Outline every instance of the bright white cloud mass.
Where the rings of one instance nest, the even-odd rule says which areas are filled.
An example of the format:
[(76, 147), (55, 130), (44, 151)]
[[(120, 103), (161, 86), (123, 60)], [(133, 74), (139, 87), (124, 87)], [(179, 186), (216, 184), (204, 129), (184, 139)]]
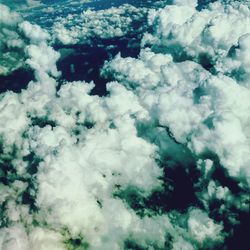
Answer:
[[(57, 18), (50, 29), (42, 28), (34, 22), (28, 21), (5, 5), (0, 4), (0, 82), (20, 68), (32, 71), (35, 77), (20, 92), (8, 91), (0, 93), (0, 250), (75, 250), (166, 249), (183, 250), (216, 249), (247, 249), (246, 236), (248, 227), (250, 170), (250, 1), (215, 1), (205, 4), (195, 0), (176, 1), (158, 1), (156, 5), (135, 6), (128, 4), (99, 10), (91, 9)], [(58, 66), (60, 55), (56, 48), (58, 43), (66, 48), (86, 43), (91, 47), (96, 39), (115, 39), (129, 34), (141, 37), (140, 54), (133, 56), (123, 56), (123, 51), (106, 61), (99, 70), (103, 80), (108, 79), (106, 95), (101, 96), (91, 94), (96, 81), (63, 81)], [(46, 4), (41, 1), (26, 1), (33, 5)]]

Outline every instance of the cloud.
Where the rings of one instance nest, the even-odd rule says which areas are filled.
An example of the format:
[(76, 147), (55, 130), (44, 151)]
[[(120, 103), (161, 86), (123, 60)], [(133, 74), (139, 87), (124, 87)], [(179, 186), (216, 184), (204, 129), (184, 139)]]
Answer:
[[(162, 126), (169, 128), (175, 139), (179, 142), (187, 144), (197, 155), (209, 151), (217, 155), (223, 165), (229, 172), (231, 176), (240, 178), (244, 176), (249, 181), (248, 167), (249, 161), (249, 141), (247, 135), (248, 127), (247, 123), (249, 116), (247, 116), (249, 92), (245, 84), (238, 83), (235, 77), (231, 77), (224, 75), (219, 72), (212, 75), (209, 70), (204, 69), (205, 66), (196, 63), (200, 54), (199, 47), (206, 52), (204, 56), (211, 59), (211, 63), (215, 64), (219, 53), (220, 59), (227, 55), (231, 47), (239, 40), (240, 47), (236, 53), (236, 58), (246, 66), (242, 66), (246, 72), (248, 63), (243, 51), (247, 50), (247, 29), (243, 29), (245, 21), (248, 17), (243, 18), (248, 12), (244, 5), (236, 6), (236, 9), (228, 7), (215, 3), (213, 8), (199, 12), (194, 9), (176, 5), (151, 13), (149, 20), (155, 28), (153, 49), (146, 49), (142, 51), (139, 59), (117, 57), (104, 67), (103, 74), (111, 74), (117, 79), (130, 88), (134, 89), (144, 106)], [(225, 18), (233, 21), (240, 8), (246, 12), (241, 13), (243, 19), (238, 19), (239, 30), (231, 33), (230, 22), (217, 16), (224, 10)], [(191, 40), (182, 46), (188, 38), (187, 36), (180, 38), (182, 30), (188, 30), (188, 35), (192, 35), (192, 28), (196, 32), (195, 39), (199, 42), (192, 53), (193, 35)], [(205, 14), (210, 18), (205, 22), (214, 23), (208, 29), (204, 22), (205, 30), (197, 32), (196, 24)], [(224, 30), (225, 34), (223, 42), (215, 30), (225, 21), (228, 28)], [(186, 57), (180, 57), (181, 62), (175, 62), (177, 54), (186, 50)], [(209, 47), (211, 43), (206, 44), (212, 34), (214, 43), (212, 55)], [(166, 55), (154, 52), (160, 46), (167, 51)], [(176, 54), (172, 54), (172, 46), (176, 46)], [(175, 32), (177, 37), (169, 36)], [(194, 52), (194, 58), (188, 58)], [(202, 39), (204, 33), (209, 35)], [(177, 28), (178, 32), (170, 29)], [(245, 79), (246, 84), (250, 79)], [(178, 13), (184, 13), (181, 17)], [(230, 15), (226, 12), (230, 10)]]
[(149, 16), (149, 23), (152, 24), (155, 33), (144, 36), (143, 44), (153, 43), (155, 48), (163, 46), (178, 60), (185, 60), (190, 58), (206, 67), (212, 67), (217, 61), (219, 59), (226, 57), (230, 49), (234, 46), (236, 46), (240, 37), (250, 32), (246, 24), (250, 22), (249, 15), (249, 9), (246, 5), (239, 2), (232, 4), (223, 4), (219, 2), (212, 3), (207, 8), (197, 12), (191, 5), (186, 6), (184, 2), (183, 5), (170, 5), (158, 11), (152, 10)]
[[(45, 72), (46, 77), (30, 83), (27, 89), (20, 94), (8, 93), (2, 94), (1, 120), (10, 119), (9, 126), (1, 130), (2, 150), (2, 156), (1, 161), (9, 165), (9, 169), (3, 176), (5, 184), (1, 187), (5, 194), (2, 200), (6, 205), (4, 209), (4, 217), (8, 224), (1, 230), (2, 250), (15, 247), (17, 249), (43, 249), (48, 248), (63, 249), (89, 245), (91, 249), (122, 249), (128, 244), (136, 244), (143, 247), (151, 246), (164, 249), (166, 233), (170, 234), (175, 245), (191, 246), (188, 237), (179, 232), (178, 220), (172, 225), (167, 215), (149, 217), (147, 216), (139, 217), (125, 202), (118, 198), (119, 194), (130, 188), (140, 193), (141, 197), (147, 197), (157, 189), (161, 189), (162, 182), (157, 178), (162, 175), (162, 171), (157, 164), (157, 147), (138, 136), (135, 122), (146, 120), (150, 118), (147, 110), (140, 105), (138, 97), (116, 82), (108, 83), (109, 96), (101, 97), (88, 95), (94, 85), (81, 82), (75, 82), (64, 84), (57, 93), (52, 91), (56, 86), (53, 79)], [(35, 71), (41, 72), (45, 67), (33, 67)], [(50, 92), (43, 88), (50, 84)], [(14, 132), (15, 136), (8, 136)]]
[(41, 43), (39, 46), (35, 45), (30, 45), (26, 47), (26, 52), (29, 56), (29, 57), (26, 61), (30, 66), (33, 69), (37, 72), (41, 72), (50, 73), (54, 76), (59, 76), (59, 73), (56, 66), (56, 62), (59, 58), (60, 57), (59, 53), (55, 51), (45, 43)]
[[(7, 74), (25, 62), (34, 72), (35, 77), (21, 93), (5, 92), (0, 95), (0, 151), (1, 179), (0, 190), (4, 195), (0, 197), (2, 207), (0, 237), (1, 250), (86, 249), (130, 249), (141, 248), (164, 249), (204, 249), (220, 247), (224, 240), (240, 219), (238, 214), (247, 212), (247, 191), (250, 183), (249, 162), (249, 89), (248, 30), (243, 28), (243, 20), (248, 21), (249, 13), (244, 4), (224, 4), (217, 1), (199, 12), (196, 8), (196, 1), (174, 1), (172, 5), (156, 10), (150, 10), (148, 20), (153, 32), (144, 36), (139, 58), (122, 58), (119, 54), (103, 66), (102, 75), (115, 79), (107, 84), (107, 95), (102, 97), (90, 94), (95, 84), (81, 81), (58, 83), (59, 72), (56, 65), (60, 55), (47, 43), (51, 36), (38, 26), (25, 21), (16, 13), (1, 5), (4, 14), (0, 20), (5, 25), (0, 34), (8, 34), (8, 38), (1, 45), (5, 55), (13, 55), (12, 46), (18, 49), (18, 55), (26, 56), (8, 64), (3, 74)], [(77, 26), (75, 36), (71, 25), (69, 36), (56, 34), (62, 43), (79, 43), (88, 36), (105, 38), (125, 34), (130, 31), (132, 20), (127, 13), (134, 13), (134, 19), (141, 18), (140, 10), (126, 5), (99, 12), (87, 11), (80, 15), (78, 21), (84, 20), (84, 25)], [(189, 180), (195, 201), (189, 201), (184, 179)], [(187, 206), (171, 205), (187, 199)], [(73, 22), (73, 16), (56, 24)], [(238, 29), (234, 31), (231, 26), (236, 22)], [(244, 72), (244, 79), (239, 78), (239, 72)], [(222, 37), (218, 27), (224, 27)], [(17, 47), (16, 38), (21, 43)], [(94, 27), (93, 33), (87, 33)]]
[(0, 35), (1, 39), (0, 46), (1, 54), (0, 59), (1, 61), (0, 74), (6, 75), (10, 71), (14, 70), (19, 67), (22, 63), (23, 52), (24, 42), (16, 27), (17, 24), (23, 20), (17, 13), (13, 12), (6, 6), (1, 4), (0, 9), (1, 14), (0, 21), (1, 26), (0, 31)]
[[(249, 11), (246, 5), (239, 3), (222, 4), (218, 2), (211, 4), (205, 9), (198, 11), (191, 5), (185, 6), (186, 2), (176, 2), (176, 5), (169, 5), (162, 9), (150, 11), (148, 19), (153, 31), (149, 34), (145, 33), (142, 43), (143, 48), (138, 58), (123, 58), (119, 55), (103, 66), (102, 75), (116, 80), (138, 96), (140, 104), (148, 111), (152, 122), (158, 129), (148, 128), (151, 140), (158, 145), (161, 156), (164, 162), (166, 174), (173, 159), (178, 162), (168, 150), (177, 150), (175, 144), (170, 144), (167, 138), (171, 138), (177, 143), (190, 149), (198, 164), (204, 163), (200, 169), (201, 176), (195, 185), (203, 191), (196, 194), (209, 211), (213, 203), (218, 201), (218, 217), (228, 213), (233, 207), (237, 207), (239, 213), (245, 211), (247, 202), (246, 195), (250, 181), (249, 163), (250, 143), (248, 135), (249, 127), (249, 84), (247, 51), (249, 31), (245, 27), (245, 23), (249, 18)], [(236, 223), (241, 223), (237, 212), (230, 215), (224, 221), (234, 227)], [(206, 246), (206, 238), (203, 233), (209, 237), (209, 233), (202, 230), (201, 225), (197, 222), (203, 242)], [(167, 134), (164, 138), (155, 140), (160, 127)], [(190, 226), (191, 238), (199, 240)], [(219, 177), (218, 171), (225, 172), (225, 177)], [(240, 186), (236, 195), (233, 185)], [(182, 164), (185, 165), (186, 158), (182, 158)], [(179, 247), (179, 243), (175, 242), (173, 246)], [(219, 30), (224, 26), (223, 35)], [(185, 171), (191, 171), (189, 165)], [(209, 178), (214, 178), (214, 182), (209, 181)], [(230, 187), (229, 182), (235, 183)], [(189, 244), (185, 248), (190, 249)], [(218, 229), (223, 230), (219, 225)], [(223, 179), (227, 180), (227, 185)]]
[[(54, 65), (54, 61), (52, 61), (51, 65), (47, 65), (49, 58), (45, 63), (46, 47), (47, 46), (48, 53), (51, 53), (49, 48), (47, 42), (50, 38), (48, 32), (42, 29), (37, 25), (23, 20), (21, 16), (17, 13), (11, 10), (6, 6), (1, 4), (0, 6), (1, 16), (0, 20), (1, 26), (0, 33), (1, 41), (0, 46), (1, 54), (0, 59), (1, 63), (0, 70), (0, 75), (7, 75), (19, 68), (27, 66), (24, 61), (31, 55), (26, 55), (32, 52), (31, 58), (35, 58), (35, 48), (40, 46), (39, 50), (43, 50), (44, 55), (39, 64), (43, 64), (43, 67), (49, 67)], [(38, 67), (34, 62), (32, 63), (29, 58), (28, 63), (31, 67)], [(54, 68), (51, 69), (52, 74), (58, 74)], [(58, 55), (56, 58), (58, 59)]]
[(34, 24), (35, 25), (33, 25), (27, 21), (23, 21), (23, 22), (19, 24), (19, 27), (23, 32), (26, 37), (30, 39), (31, 43), (38, 44), (42, 41), (46, 41), (47, 40), (50, 38), (49, 34), (39, 26)]
[[(85, 43), (92, 39), (100, 38), (105, 39), (124, 36), (130, 32), (134, 32), (134, 26), (138, 23), (142, 24), (142, 20), (146, 17), (147, 8), (137, 8), (131, 5), (125, 4), (118, 7), (114, 7), (107, 9), (97, 11), (88, 9), (89, 10), (84, 11), (79, 15), (74, 15), (70, 14), (66, 17), (60, 18), (54, 23), (52, 30), (53, 30), (54, 38), (64, 44), (68, 44)], [(143, 27), (139, 28), (140, 31)]]

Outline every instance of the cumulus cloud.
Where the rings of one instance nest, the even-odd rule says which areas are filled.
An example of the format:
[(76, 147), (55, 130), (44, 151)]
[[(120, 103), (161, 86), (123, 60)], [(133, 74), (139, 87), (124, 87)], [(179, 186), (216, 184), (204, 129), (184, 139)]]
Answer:
[[(40, 50), (42, 50), (44, 54), (40, 62), (41, 64), (43, 60), (43, 67), (50, 67), (51, 65), (45, 65), (44, 59), (47, 53), (45, 47), (47, 46), (48, 56), (51, 50), (48, 45), (44, 45), (50, 38), (48, 32), (42, 29), (37, 25), (24, 20), (19, 14), (15, 12), (10, 10), (7, 6), (1, 4), (0, 7), (1, 14), (0, 21), (1, 26), (0, 33), (1, 40), (0, 45), (1, 54), (0, 59), (1, 63), (0, 70), (0, 75), (8, 75), (13, 71), (21, 67), (25, 67), (25, 60), (31, 56), (26, 54), (32, 53), (31, 57), (35, 57), (34, 56), (35, 47), (41, 47)], [(50, 69), (55, 73), (55, 69)], [(31, 64), (30, 59), (28, 64)], [(48, 61), (51, 59), (47, 59), (47, 63)], [(51, 63), (54, 64), (54, 61)]]
[[(248, 68), (247, 58), (244, 54), (248, 47), (246, 42), (248, 31), (245, 24), (249, 17), (249, 12), (244, 5), (237, 5), (235, 10), (232, 6), (225, 7), (218, 3), (214, 3), (210, 8), (200, 12), (191, 7), (179, 5), (169, 6), (161, 10), (152, 12), (149, 19), (155, 28), (155, 32), (152, 36), (153, 47), (142, 51), (139, 59), (129, 58), (122, 58), (118, 56), (104, 67), (104, 74), (111, 74), (126, 85), (135, 90), (141, 98), (143, 105), (151, 112), (161, 125), (168, 127), (176, 140), (187, 145), (197, 154), (201, 154), (207, 151), (211, 151), (219, 157), (223, 166), (227, 168), (231, 176), (240, 178), (244, 176), (249, 181), (248, 165), (249, 161), (249, 139), (247, 133), (249, 129), (248, 121), (250, 117), (247, 113), (249, 109), (249, 89), (245, 88), (250, 80), (245, 77), (245, 84), (241, 85), (234, 76), (239, 73), (231, 72), (231, 78), (224, 72), (213, 73), (196, 63), (201, 52), (200, 47), (208, 61), (211, 56), (211, 64), (215, 64), (220, 61), (223, 55), (227, 56), (231, 47), (239, 41), (240, 46), (236, 53), (235, 60), (239, 60), (241, 69), (247, 72)], [(225, 34), (222, 41), (219, 33), (215, 31), (223, 22), (229, 28), (224, 30)], [(233, 32), (231, 30), (230, 19), (237, 18), (239, 29)], [(203, 26), (196, 27), (203, 17), (205, 29), (199, 31)], [(162, 50), (166, 50), (166, 54), (159, 53), (159, 46), (162, 46)], [(183, 58), (179, 56), (184, 50), (186, 54)], [(182, 31), (189, 32), (181, 37)], [(188, 36), (192, 36), (190, 42), (187, 41)], [(222, 20), (221, 13), (226, 17)], [(210, 17), (208, 21), (204, 16)], [(242, 19), (237, 17), (242, 14)], [(196, 32), (193, 36), (192, 29)], [(208, 22), (214, 24), (208, 26)], [(175, 60), (182, 60), (176, 63)], [(220, 54), (220, 59), (216, 59)], [(210, 35), (214, 38), (209, 39)]]
[(192, 5), (181, 1), (181, 4), (167, 6), (159, 11), (152, 10), (149, 16), (149, 23), (154, 27), (154, 34), (145, 35), (143, 42), (145, 44), (149, 43), (154, 44), (155, 50), (159, 47), (163, 46), (167, 49), (169, 53), (173, 54), (177, 60), (189, 59), (190, 57), (201, 64), (205, 67), (212, 67), (217, 61), (217, 60), (227, 56), (230, 49), (234, 46), (236, 46), (240, 37), (250, 32), (249, 28), (249, 9), (247, 5), (239, 2), (232, 4), (224, 4), (217, 2), (209, 5), (208, 8), (198, 12)]
[(125, 35), (130, 32), (133, 32), (135, 27), (138, 27), (135, 29), (142, 29), (142, 21), (146, 16), (147, 8), (137, 8), (131, 5), (125, 4), (118, 7), (114, 7), (107, 9), (97, 11), (88, 9), (89, 10), (83, 11), (80, 15), (74, 14), (70, 14), (66, 17), (59, 18), (54, 24), (52, 30), (53, 30), (54, 38), (65, 44), (87, 43), (89, 39), (104, 38), (120, 37)]
[[(144, 35), (141, 52), (138, 58), (122, 58), (119, 54), (104, 66), (101, 74), (115, 80), (107, 84), (108, 95), (101, 97), (90, 94), (95, 84), (80, 81), (58, 84), (57, 78), (61, 74), (55, 66), (60, 54), (47, 44), (51, 36), (38, 26), (25, 21), (16, 13), (1, 5), (4, 14), (0, 19), (4, 26), (0, 34), (9, 34), (1, 45), (5, 54), (11, 56), (13, 46), (19, 48), (24, 58), (8, 64), (1, 74), (7, 74), (24, 62), (34, 71), (35, 79), (20, 93), (7, 92), (0, 95), (0, 175), (1, 183), (0, 248), (4, 250), (15, 249), (19, 250), (114, 249), (210, 249), (221, 246), (231, 227), (238, 223), (239, 216), (231, 211), (247, 212), (248, 192), (250, 180), (249, 165), (250, 161), (249, 122), (250, 103), (248, 45), (249, 31), (242, 25), (249, 21), (249, 12), (244, 4), (216, 2), (198, 12), (196, 1), (176, 1), (160, 10), (150, 10), (148, 20), (153, 32)], [(60, 33), (63, 29), (59, 27), (56, 37), (63, 43), (77, 43), (89, 36), (106, 38), (126, 34), (132, 21), (128, 14), (133, 13), (135, 20), (142, 18), (140, 10), (128, 5), (96, 12), (88, 10), (78, 17), (85, 24), (76, 26), (73, 36), (73, 26), (64, 34)], [(186, 193), (181, 182), (181, 192), (176, 192), (177, 186), (169, 177), (175, 169), (182, 169), (175, 181), (188, 177), (196, 202), (190, 202), (183, 208), (167, 205), (185, 199)], [(212, 208), (213, 202), (219, 203), (216, 217)], [(73, 22), (73, 16), (67, 16), (65, 23)], [(224, 175), (225, 182), (215, 171), (221, 171)], [(217, 29), (225, 26), (223, 37)], [(53, 28), (61, 25), (64, 21), (60, 20)], [(179, 194), (172, 199), (166, 199), (173, 194)], [(231, 29), (236, 22), (238, 30)], [(225, 212), (227, 220), (220, 219)], [(93, 34), (88, 32), (94, 27)], [(225, 180), (234, 184), (230, 186)]]
[[(169, 129), (172, 135), (177, 141), (186, 145), (197, 155), (213, 154), (218, 156), (222, 165), (226, 168), (231, 176), (239, 179), (244, 178), (249, 184), (249, 140), (248, 136), (249, 126), (249, 90), (228, 77), (224, 76), (213, 76), (199, 65), (192, 62), (187, 62), (175, 63), (171, 61), (171, 56), (166, 56), (162, 66), (159, 59), (165, 57), (162, 55), (156, 55), (150, 51), (144, 51), (139, 59), (125, 58), (117, 57), (103, 69), (107, 75), (112, 71), (115, 77), (136, 91), (140, 99), (142, 104), (149, 112), (159, 125), (163, 126)], [(155, 68), (154, 59), (160, 67)]]
[[(209, 210), (212, 203), (217, 199), (219, 206), (219, 214), (227, 213), (233, 207), (237, 207), (238, 211), (246, 211), (248, 199), (246, 193), (249, 187), (250, 180), (249, 163), (250, 144), (249, 137), (249, 94), (248, 55), (247, 57), (249, 29), (245, 26), (249, 19), (249, 8), (243, 3), (228, 3), (216, 2), (198, 12), (196, 8), (196, 1), (175, 1), (174, 5), (169, 5), (162, 9), (150, 11), (148, 20), (153, 29), (153, 33), (146, 33), (142, 41), (142, 49), (138, 58), (122, 58), (119, 54), (111, 61), (105, 64), (102, 73), (105, 77), (116, 79), (127, 88), (138, 96), (140, 104), (148, 111), (153, 122), (160, 128), (165, 128), (165, 133), (178, 143), (184, 145), (191, 150), (196, 159), (202, 175), (196, 185), (203, 190), (201, 193), (197, 192), (197, 196)], [(221, 179), (217, 176), (217, 170), (226, 171), (225, 175), (235, 180), (243, 189), (236, 195), (229, 185), (220, 186)], [(162, 140), (153, 140), (160, 148), (160, 152), (166, 159), (171, 159), (165, 147), (169, 149), (169, 143), (162, 144)], [(233, 213), (229, 218), (231, 225), (235, 225), (239, 217)], [(152, 137), (157, 138), (153, 129), (149, 129)], [(219, 178), (214, 182), (209, 182), (209, 178)], [(224, 26), (222, 34), (220, 28)], [(199, 239), (193, 234), (193, 238)], [(202, 231), (198, 236), (202, 236)], [(204, 190), (205, 185), (208, 189)]]
[(8, 72), (17, 68), (20, 66), (22, 60), (23, 54), (24, 41), (18, 32), (16, 27), (18, 23), (22, 21), (21, 17), (16, 13), (10, 11), (10, 9), (6, 6), (1, 4), (0, 7), (1, 16), (0, 17), (0, 35), (1, 39), (0, 46), (1, 52), (0, 59), (1, 61), (0, 74), (8, 74)]
[[(162, 173), (156, 162), (156, 146), (138, 137), (134, 119), (148, 119), (148, 112), (140, 105), (136, 96), (117, 83), (110, 83), (108, 87), (111, 95), (104, 98), (88, 95), (93, 85), (80, 82), (66, 83), (57, 94), (53, 94), (39, 90), (39, 82), (34, 82), (20, 94), (3, 94), (1, 103), (8, 112), (9, 119), (16, 123), (1, 131), (3, 149), (2, 156), (2, 161), (9, 159), (10, 170), (3, 176), (6, 184), (1, 187), (5, 194), (1, 201), (6, 202), (5, 213), (5, 219), (9, 222), (1, 231), (2, 250), (14, 248), (19, 249), (43, 249), (47, 248), (60, 249), (74, 248), (74, 243), (83, 246), (88, 244), (91, 249), (122, 249), (128, 240), (146, 247), (149, 243), (153, 246), (163, 248), (166, 240), (165, 233), (169, 231), (177, 242), (183, 237), (173, 226), (166, 215), (159, 217), (145, 217), (141, 218), (123, 202), (114, 195), (130, 187), (139, 191), (142, 196), (147, 196), (155, 189), (160, 188), (161, 182), (157, 179)], [(9, 140), (9, 129), (16, 131), (16, 136)], [(20, 108), (15, 111), (9, 108), (14, 106), (14, 102)], [(13, 118), (18, 115), (23, 122), (18, 122)], [(13, 153), (14, 144), (16, 149)]]

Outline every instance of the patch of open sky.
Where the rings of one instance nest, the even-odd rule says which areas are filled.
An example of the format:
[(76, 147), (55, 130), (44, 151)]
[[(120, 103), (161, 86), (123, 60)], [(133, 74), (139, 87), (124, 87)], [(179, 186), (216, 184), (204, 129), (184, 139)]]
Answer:
[(34, 72), (27, 68), (20, 68), (11, 73), (10, 75), (6, 76), (0, 75), (0, 93), (3, 93), (9, 90), (18, 93), (20, 93), (22, 89), (25, 89), (30, 81), (35, 80), (34, 74), (32, 73)]
[(138, 44), (136, 39), (127, 35), (126, 37), (120, 37), (109, 39), (100, 39), (90, 44), (64, 45), (58, 45), (54, 48), (59, 51), (62, 55), (61, 59), (57, 63), (58, 68), (62, 73), (60, 80), (61, 84), (65, 81), (78, 81), (78, 80), (90, 82), (94, 80), (95, 86), (91, 94), (96, 94), (102, 96), (107, 94), (106, 89), (106, 84), (110, 79), (105, 79), (101, 76), (100, 71), (105, 61), (109, 60), (119, 53), (124, 57), (128, 57), (129, 56), (134, 57), (138, 55), (140, 50), (139, 44)]

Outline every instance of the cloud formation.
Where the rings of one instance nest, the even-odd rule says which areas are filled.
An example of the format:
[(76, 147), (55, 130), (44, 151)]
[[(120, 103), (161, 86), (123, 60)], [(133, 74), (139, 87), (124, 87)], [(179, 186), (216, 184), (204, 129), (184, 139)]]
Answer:
[[(155, 30), (153, 34), (146, 34), (144, 38), (143, 43), (149, 39), (153, 47), (142, 50), (139, 59), (131, 58), (122, 58), (118, 56), (104, 67), (104, 74), (113, 74), (114, 78), (119, 80), (134, 91), (140, 97), (144, 107), (150, 112), (154, 111), (154, 117), (160, 125), (168, 127), (175, 138), (178, 142), (185, 144), (198, 155), (208, 152), (213, 153), (219, 157), (221, 163), (229, 172), (231, 176), (240, 178), (245, 176), (249, 184), (250, 178), (248, 170), (249, 158), (249, 140), (247, 134), (249, 130), (248, 113), (250, 107), (248, 101), (250, 92), (248, 88), (249, 80), (247, 76), (248, 68), (247, 56), (244, 54), (247, 49), (248, 29), (243, 27), (249, 18), (249, 11), (246, 6), (238, 4), (235, 8), (231, 6), (224, 6), (218, 3), (210, 5), (211, 10), (207, 9), (199, 12), (192, 7), (185, 6), (182, 1), (181, 5), (168, 6), (158, 11), (153, 11), (149, 16), (149, 21), (153, 26)], [(222, 59), (225, 68), (230, 67), (233, 61), (241, 66), (234, 68), (229, 75), (228, 71), (218, 70), (218, 66)], [(225, 30), (226, 34), (222, 37), (216, 30), (225, 22)], [(244, 84), (239, 78), (239, 70), (244, 72)], [(233, 23), (237, 19), (239, 28), (233, 32)], [(232, 59), (229, 58), (231, 50), (236, 50)], [(200, 18), (204, 19), (204, 26), (200, 25)], [(160, 53), (160, 50), (168, 52), (166, 54)], [(235, 48), (238, 44), (239, 48)]]
[[(222, 246), (231, 229), (239, 222), (239, 213), (247, 213), (250, 174), (248, 166), (250, 162), (249, 121), (250, 100), (249, 79), (249, 30), (245, 25), (249, 20), (250, 14), (246, 4), (216, 2), (198, 12), (196, 1), (177, 1), (158, 10), (150, 10), (147, 24), (153, 31), (144, 35), (139, 58), (122, 58), (120, 54), (104, 65), (101, 75), (115, 79), (107, 84), (108, 95), (102, 97), (90, 94), (95, 84), (81, 81), (59, 83), (59, 73), (56, 64), (60, 56), (48, 43), (52, 36), (37, 25), (28, 22), (4, 5), (0, 5), (4, 14), (0, 18), (3, 27), (0, 34), (6, 38), (0, 45), (7, 63), (1, 69), (1, 74), (7, 74), (25, 63), (34, 71), (35, 79), (19, 94), (10, 91), (0, 94), (0, 166), (1, 213), (0, 250), (14, 250), (118, 249), (211, 249)], [(142, 17), (140, 8), (124, 5), (120, 7), (98, 12), (86, 11), (77, 18), (85, 24), (76, 27), (75, 36), (72, 27), (64, 34), (61, 26), (55, 36), (63, 43), (77, 43), (89, 36), (105, 38), (126, 34), (128, 26)], [(180, 204), (188, 195), (184, 187), (187, 178), (195, 201), (190, 202), (184, 207), (170, 204)], [(218, 29), (222, 27), (224, 32), (222, 37)], [(73, 19), (68, 16), (66, 23)], [(88, 32), (94, 27), (93, 34)]]
[(84, 11), (79, 15), (75, 14), (75, 15), (70, 14), (66, 17), (59, 18), (54, 24), (52, 29), (54, 34), (54, 39), (58, 40), (64, 44), (70, 44), (85, 43), (89, 41), (89, 39), (95, 39), (100, 38), (104, 39), (123, 36), (132, 31), (136, 26), (136, 29), (143, 29), (142, 25), (142, 21), (146, 16), (147, 8), (137, 8), (133, 6), (128, 4), (124, 4), (119, 7), (113, 7), (108, 9), (102, 10), (97, 11), (88, 9), (89, 10)]
[(1, 26), (0, 31), (1, 42), (0, 43), (0, 52), (1, 50), (0, 60), (1, 64), (0, 69), (0, 75), (7, 75), (20, 67), (25, 67), (25, 60), (29, 56), (25, 53), (33, 46), (41, 46), (41, 44), (45, 43), (51, 38), (47, 31), (43, 30), (37, 25), (24, 20), (19, 14), (15, 12), (10, 10), (7, 6), (0, 4), (0, 10), (1, 14), (0, 21)]

